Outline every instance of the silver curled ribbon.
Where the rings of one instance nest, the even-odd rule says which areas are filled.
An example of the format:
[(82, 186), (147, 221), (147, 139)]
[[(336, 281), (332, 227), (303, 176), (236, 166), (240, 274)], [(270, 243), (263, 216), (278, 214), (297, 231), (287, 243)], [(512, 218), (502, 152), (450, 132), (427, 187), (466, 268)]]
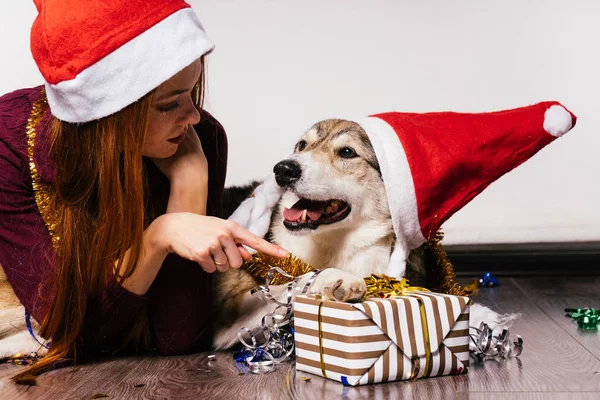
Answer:
[[(294, 350), (293, 321), (293, 302), (294, 292), (298, 286), (300, 279), (287, 273), (279, 267), (272, 267), (269, 271), (264, 285), (259, 286), (251, 290), (252, 295), (261, 295), (265, 301), (271, 302), (277, 305), (274, 311), (265, 315), (262, 319), (261, 326), (264, 342), (259, 343), (254, 333), (245, 326), (238, 331), (238, 338), (244, 349), (234, 355), (238, 363), (242, 361), (246, 364), (248, 371), (257, 374), (272, 372), (276, 365), (288, 359)], [(270, 292), (269, 285), (275, 272), (293, 280), (287, 284), (286, 297), (286, 302), (278, 301)], [(307, 293), (320, 271), (315, 270), (302, 289), (301, 295)], [(249, 343), (245, 338), (249, 337)], [(289, 330), (284, 329), (289, 326)]]
[(486, 324), (482, 322), (479, 328), (470, 327), (470, 330), (475, 332), (469, 334), (472, 342), (473, 342), (474, 348), (470, 346), (470, 353), (480, 362), (490, 358), (497, 359), (507, 358), (513, 356), (517, 357), (521, 355), (523, 348), (523, 340), (520, 335), (516, 335), (516, 339), (511, 342), (509, 328), (504, 328), (499, 335), (494, 335), (493, 330)]

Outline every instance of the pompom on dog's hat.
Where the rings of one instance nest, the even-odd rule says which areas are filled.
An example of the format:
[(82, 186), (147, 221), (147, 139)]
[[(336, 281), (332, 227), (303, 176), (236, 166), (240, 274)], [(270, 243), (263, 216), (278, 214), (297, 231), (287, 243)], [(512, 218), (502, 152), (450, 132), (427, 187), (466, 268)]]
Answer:
[[(388, 198), (396, 239), (394, 250), (388, 268), (388, 276), (403, 277), (408, 253), (433, 237), (444, 222), (496, 180), (530, 158), (547, 145), (573, 128), (577, 117), (557, 102), (543, 102), (534, 105), (503, 111), (484, 113), (458, 113), (454, 112), (416, 113), (391, 112), (373, 115), (366, 118), (355, 120), (367, 133), (374, 148), (380, 167)], [(255, 197), (245, 201), (232, 217), (258, 235), (266, 235), (272, 207), (278, 202), (279, 189), (271, 176), (256, 190)]]

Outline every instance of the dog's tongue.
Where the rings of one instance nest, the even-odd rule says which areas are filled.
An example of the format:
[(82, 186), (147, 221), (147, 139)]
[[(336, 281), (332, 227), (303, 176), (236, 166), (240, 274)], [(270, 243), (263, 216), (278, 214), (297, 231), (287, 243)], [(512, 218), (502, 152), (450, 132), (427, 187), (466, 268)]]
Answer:
[(315, 221), (320, 218), (323, 213), (326, 206), (327, 202), (313, 201), (305, 199), (301, 199), (290, 208), (285, 208), (283, 215), (286, 220), (291, 222), (298, 221), (301, 217), (305, 209), (307, 212), (308, 219)]

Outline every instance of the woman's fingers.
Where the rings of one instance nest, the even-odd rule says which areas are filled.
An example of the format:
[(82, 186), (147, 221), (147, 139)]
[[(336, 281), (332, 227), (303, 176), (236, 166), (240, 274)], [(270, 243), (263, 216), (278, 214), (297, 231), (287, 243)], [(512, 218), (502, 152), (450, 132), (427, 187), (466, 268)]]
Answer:
[(252, 258), (252, 256), (243, 245), (239, 244), (237, 244), (237, 247), (240, 254), (245, 261), (250, 261)]
[[(198, 262), (204, 271), (208, 273), (212, 273), (216, 271), (217, 270), (217, 266), (214, 261), (213, 259), (212, 252), (210, 251), (206, 251), (201, 255), (197, 257), (195, 261)], [(223, 258), (225, 258), (224, 255)]]
[(243, 259), (237, 246), (232, 237), (228, 237), (221, 240), (222, 248), (228, 260), (229, 265), (228, 266), (232, 268), (239, 268), (242, 264), (244, 260)]
[(230, 230), (235, 239), (236, 243), (245, 245), (255, 250), (274, 257), (280, 258), (287, 257), (290, 255), (288, 251), (255, 235), (233, 222), (229, 221), (230, 225)]
[(229, 263), (228, 256), (225, 254), (222, 243), (221, 238), (226, 238), (231, 235), (228, 235), (226, 231), (224, 234), (219, 235), (217, 239), (209, 242), (209, 251), (212, 260), (218, 271), (222, 272), (226, 271), (229, 267)]
[(209, 217), (188, 213), (172, 213), (159, 217), (158, 221), (166, 221), (158, 225), (159, 232), (163, 232), (158, 243), (163, 251), (170, 253), (176, 253), (182, 257), (195, 261), (208, 273), (212, 273), (216, 271), (225, 271), (229, 268), (239, 268), (245, 260), (251, 260), (250, 249), (278, 258), (289, 257), (289, 252), (274, 244), (268, 242), (262, 238), (248, 231), (235, 222), (227, 221), (214, 217)]

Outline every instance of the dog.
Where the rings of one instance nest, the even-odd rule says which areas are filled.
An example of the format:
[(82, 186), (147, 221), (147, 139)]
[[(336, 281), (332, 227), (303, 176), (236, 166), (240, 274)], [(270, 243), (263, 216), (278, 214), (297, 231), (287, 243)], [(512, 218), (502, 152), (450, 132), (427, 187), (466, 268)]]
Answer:
[[(324, 299), (353, 302), (362, 299), (366, 291), (364, 276), (387, 273), (396, 240), (385, 188), (376, 155), (366, 132), (357, 123), (345, 120), (331, 119), (314, 124), (298, 141), (291, 156), (276, 164), (273, 170), (274, 176), (262, 185), (276, 185), (281, 195), (270, 199), (275, 202), (271, 215), (259, 215), (259, 220), (269, 216), (266, 239), (286, 249), (307, 263), (322, 270), (311, 287), (311, 292), (320, 294)], [(227, 349), (237, 344), (241, 327), (260, 327), (261, 318), (276, 307), (249, 293), (251, 289), (265, 282), (257, 282), (242, 268), (217, 275), (217, 324), (214, 344), (217, 349)], [(410, 252), (402, 269), (413, 285), (425, 287), (428, 280), (423, 250), (419, 248)], [(518, 315), (500, 315), (485, 306), (477, 304), (471, 307), (470, 325), (477, 327), (483, 320), (491, 327), (511, 325)], [(286, 287), (270, 287), (272, 295), (285, 302)], [(237, 215), (237, 211), (229, 218), (248, 228), (247, 215)], [(248, 195), (259, 186), (255, 183), (249, 187), (236, 189), (238, 195)], [(303, 276), (297, 287), (302, 288), (309, 276)], [(263, 234), (264, 226), (252, 233)], [(231, 212), (237, 204), (225, 207)]]
[[(253, 192), (270, 185), (277, 195), (271, 198), (273, 210), (263, 216), (260, 234), (321, 271), (310, 287), (311, 293), (317, 293), (328, 300), (355, 302), (363, 298), (366, 291), (365, 277), (386, 272), (395, 243), (395, 236), (385, 189), (375, 152), (365, 131), (356, 123), (344, 120), (330, 119), (315, 124), (298, 141), (291, 156), (277, 163), (271, 176), (263, 182), (254, 182), (244, 187), (227, 188), (224, 195), (224, 215), (248, 228), (248, 223), (238, 212)], [(260, 327), (262, 318), (275, 309), (275, 305), (251, 294), (250, 290), (265, 282), (260, 282), (243, 269), (232, 269), (215, 275), (215, 307), (214, 348), (228, 349), (238, 345), (238, 333), (242, 327), (253, 329)], [(25, 311), (7, 282), (5, 274), (0, 273), (0, 324), (0, 358), (16, 353), (45, 352), (27, 331), (23, 316)], [(484, 306), (473, 306), (471, 312), (471, 326), (478, 326), (484, 319), (490, 326), (509, 325), (515, 316), (509, 315), (501, 316)], [(411, 252), (407, 258), (405, 275), (410, 278), (411, 284), (422, 286), (427, 280), (422, 253), (418, 249)], [(287, 294), (287, 285), (270, 286), (272, 296), (283, 299)], [(299, 288), (303, 287), (313, 274), (300, 277)], [(33, 331), (37, 334), (39, 327), (34, 321)]]

